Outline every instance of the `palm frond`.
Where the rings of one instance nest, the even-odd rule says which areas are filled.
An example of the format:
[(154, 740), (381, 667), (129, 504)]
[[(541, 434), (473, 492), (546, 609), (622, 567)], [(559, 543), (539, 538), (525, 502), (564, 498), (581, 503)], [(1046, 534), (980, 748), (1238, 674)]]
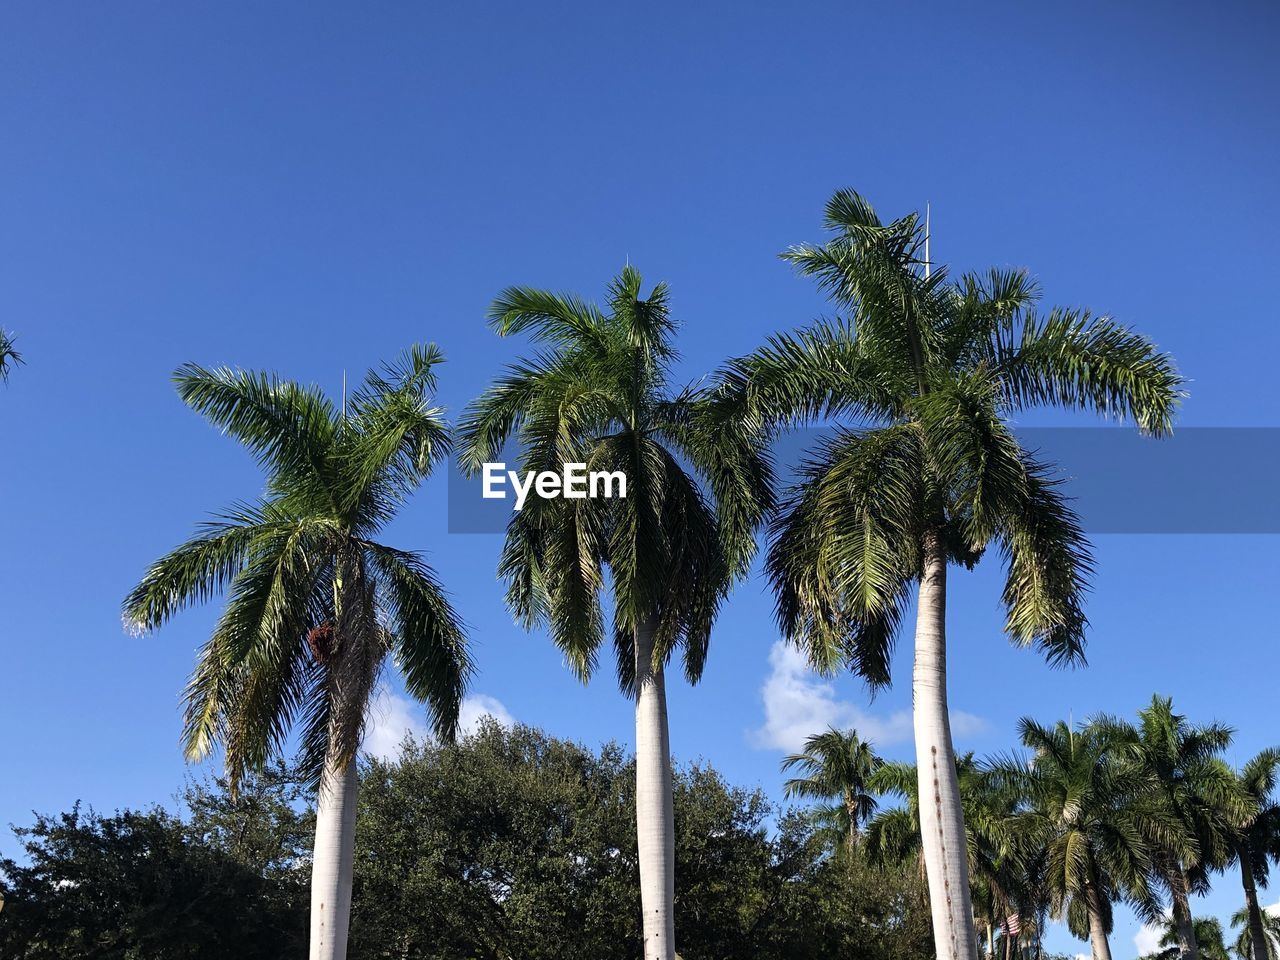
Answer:
[(991, 339), (988, 360), (1003, 389), (1006, 402), (1014, 409), (1050, 404), (1094, 411), (1105, 416), (1134, 422), (1145, 432), (1160, 437), (1170, 432), (1184, 383), (1169, 355), (1160, 351), (1150, 340), (1116, 323), (1112, 318), (1056, 307), (1043, 320), (1029, 315), (1020, 323), (1005, 323)]
[(1082, 607), (1093, 569), (1091, 550), (1078, 517), (1058, 489), (1046, 466), (1024, 455), (1025, 496), (1005, 506), (998, 533), (1007, 568), (1003, 601), (1007, 611), (1006, 632), (1017, 644), (1039, 646), (1051, 664), (1083, 664), (1087, 621)]
[(0, 382), (6, 382), (13, 368), (25, 362), (22, 355), (16, 348), (13, 336), (2, 328), (0, 328)]
[(801, 481), (774, 524), (765, 570), (776, 592), (778, 621), (785, 635), (799, 645), (814, 668), (828, 673), (844, 662), (874, 685), (887, 683), (889, 658), (910, 585), (917, 576), (919, 531), (925, 504), (923, 451), (919, 432), (909, 425), (859, 433), (843, 432), (823, 447), (803, 469)]
[(173, 378), (183, 402), (245, 445), (268, 472), (273, 489), (281, 491), (306, 480), (327, 491), (333, 478), (330, 456), (336, 431), (336, 414), (331, 402), (317, 389), (309, 388), (266, 374), (220, 368), (211, 370), (191, 363), (177, 369)]
[(368, 541), (360, 541), (387, 615), (386, 637), (397, 665), (405, 678), (406, 689), (414, 698), (427, 705), (433, 728), (440, 738), (451, 740), (456, 733), (460, 703), (473, 668), (467, 649), (464, 628), (433, 572), (418, 555)]

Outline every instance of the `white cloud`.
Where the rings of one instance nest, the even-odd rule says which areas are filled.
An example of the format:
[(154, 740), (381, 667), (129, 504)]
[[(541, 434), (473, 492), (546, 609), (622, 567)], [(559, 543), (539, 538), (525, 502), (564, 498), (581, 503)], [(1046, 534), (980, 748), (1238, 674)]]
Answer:
[(502, 726), (509, 728), (515, 723), (514, 719), (502, 703), (493, 697), (481, 693), (464, 698), (460, 708), (459, 727), (460, 734), (469, 734), (478, 729), (480, 721), (486, 715), (490, 716)]
[(1263, 911), (1273, 916), (1280, 916), (1280, 900), (1276, 903), (1263, 908)]
[[(399, 756), (400, 746), (407, 735), (417, 739), (429, 739), (431, 735), (423, 706), (380, 689), (372, 700), (363, 743), (363, 750), (370, 755), (385, 760), (394, 760)], [(484, 694), (475, 694), (464, 698), (460, 708), (459, 733), (465, 735), (474, 732), (483, 716), (490, 715), (504, 727), (513, 726), (514, 718), (498, 699)]]
[[(769, 656), (770, 672), (762, 688), (765, 717), (763, 726), (751, 733), (751, 740), (759, 748), (798, 752), (807, 737), (833, 726), (843, 729), (854, 727), (861, 737), (880, 747), (910, 741), (913, 735), (911, 711), (899, 710), (882, 717), (871, 714), (855, 704), (838, 698), (834, 686), (809, 670), (801, 653), (794, 647), (779, 641), (774, 644)], [(987, 724), (980, 717), (961, 711), (951, 711), (952, 736), (967, 737), (984, 730)]]

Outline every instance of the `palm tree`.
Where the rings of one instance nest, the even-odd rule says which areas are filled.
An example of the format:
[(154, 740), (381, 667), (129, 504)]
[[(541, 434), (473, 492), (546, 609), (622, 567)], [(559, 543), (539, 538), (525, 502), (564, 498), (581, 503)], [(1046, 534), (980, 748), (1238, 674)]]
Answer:
[[(1224, 941), (1224, 936), (1221, 924), (1216, 918), (1201, 918), (1193, 922), (1193, 934), (1198, 950), (1198, 954), (1206, 960), (1230, 960)], [(1165, 923), (1164, 933), (1158, 945), (1165, 949), (1139, 959), (1141, 960), (1176, 960), (1181, 955), (1185, 955), (1182, 945), (1183, 935), (1176, 920), (1169, 918)]]
[(1229, 857), (1240, 867), (1245, 896), (1248, 926), (1240, 941), (1252, 947), (1253, 955), (1243, 960), (1271, 960), (1266, 929), (1267, 917), (1259, 907), (1257, 889), (1267, 887), (1271, 862), (1280, 858), (1280, 805), (1273, 796), (1280, 767), (1280, 750), (1273, 748), (1264, 750), (1247, 762), (1236, 775), (1238, 790), (1246, 797), (1250, 807), (1250, 812), (1231, 837)]
[(1149, 707), (1138, 712), (1138, 727), (1108, 717), (1096, 721), (1138, 774), (1146, 778), (1148, 795), (1165, 823), (1173, 826), (1154, 838), (1151, 848), (1152, 880), (1169, 895), (1172, 909), (1171, 919), (1184, 960), (1200, 960), (1189, 898), (1192, 893), (1207, 893), (1209, 872), (1227, 865), (1235, 826), (1252, 813), (1248, 799), (1242, 794), (1233, 771), (1219, 758), (1233, 738), (1231, 728), (1216, 724), (1196, 726), (1172, 711), (1172, 700), (1155, 695)]
[(674, 956), (674, 854), (672, 778), (665, 686), (666, 664), (679, 649), (687, 679), (695, 683), (703, 672), (713, 620), (735, 574), (745, 572), (754, 548), (754, 529), (769, 503), (768, 465), (747, 435), (722, 422), (699, 391), (673, 391), (669, 384), (676, 326), (668, 312), (668, 288), (660, 283), (644, 298), (640, 273), (629, 266), (609, 285), (607, 312), (578, 298), (527, 288), (509, 288), (491, 305), (490, 321), (499, 336), (529, 331), (548, 350), (511, 368), (469, 409), (463, 424), (462, 465), (473, 473), (497, 458), (509, 437), (521, 442), (523, 470), (560, 472), (567, 463), (585, 464), (588, 471), (624, 473), (625, 497), (531, 498), (511, 517), (498, 573), (508, 582), (507, 603), (528, 629), (543, 623), (581, 680), (590, 678), (607, 635), (601, 599), (608, 583), (613, 599), (611, 634), (620, 686), (635, 701), (637, 825), (645, 958), (669, 960)]
[(7, 381), (12, 368), (24, 362), (21, 354), (15, 349), (13, 336), (2, 328), (0, 328), (0, 382)]
[(1146, 838), (1164, 825), (1138, 801), (1144, 781), (1129, 767), (1111, 762), (1109, 742), (1101, 729), (1092, 726), (1076, 731), (1063, 721), (1047, 728), (1026, 717), (1020, 723), (1021, 742), (1034, 752), (1029, 764), (1014, 757), (1000, 762), (997, 772), (1025, 797), (1026, 809), (1019, 816), (1031, 845), (1043, 852), (1049, 908), (1057, 919), (1065, 919), (1074, 935), (1090, 940), (1093, 960), (1112, 960), (1108, 937), (1113, 927), (1112, 902), (1122, 897), (1138, 903), (1149, 913), (1159, 913), (1159, 903), (1147, 887), (1146, 879), (1150, 864)]
[(876, 799), (869, 791), (869, 780), (884, 763), (873, 751), (872, 744), (859, 738), (856, 730), (841, 731), (831, 726), (827, 731), (807, 737), (802, 753), (787, 756), (782, 763), (783, 772), (797, 768), (803, 775), (786, 780), (784, 791), (787, 797), (837, 801), (819, 808), (818, 816), (850, 854), (857, 848), (860, 827), (866, 824), (876, 809)]
[[(1269, 912), (1261, 912), (1259, 931), (1256, 935), (1250, 909), (1246, 907), (1233, 914), (1231, 920), (1232, 928), (1240, 926), (1241, 930), (1233, 946), (1238, 960), (1257, 960), (1260, 952), (1264, 960), (1273, 960), (1280, 955), (1280, 918)], [(1261, 938), (1261, 951), (1255, 946)]]
[(1010, 415), (1038, 405), (1082, 409), (1133, 422), (1150, 435), (1170, 432), (1182, 381), (1170, 360), (1147, 340), (1103, 316), (1061, 308), (1037, 315), (1038, 290), (1026, 273), (997, 271), (950, 280), (945, 269), (930, 270), (916, 214), (884, 224), (861, 195), (842, 190), (827, 203), (826, 224), (836, 235), (822, 246), (797, 246), (783, 255), (829, 294), (844, 316), (771, 341), (754, 353), (731, 363), (720, 376), (720, 401), (750, 425), (766, 430), (831, 418), (851, 418), (861, 430), (841, 429), (812, 453), (774, 529), (766, 569), (777, 594), (777, 614), (784, 632), (821, 672), (847, 665), (874, 685), (888, 683), (890, 655), (914, 586), (917, 590), (913, 696), (919, 789), (930, 798), (922, 806), (924, 847), (938, 956), (947, 960), (971, 960), (975, 952), (966, 857), (958, 856), (965, 833), (947, 708), (945, 621), (947, 566), (975, 564), (989, 544), (999, 545), (1009, 571), (1004, 593), (1008, 634), (1018, 644), (1038, 646), (1055, 665), (1083, 662), (1086, 623), (1081, 604), (1092, 562), (1077, 518), (1051, 480), (1051, 468), (1022, 448), (1006, 422)]
[(184, 746), (188, 758), (201, 758), (221, 744), (232, 786), (282, 748), (295, 721), (300, 722), (300, 766), (318, 791), (312, 882), (311, 960), (340, 960), (345, 956), (350, 913), (357, 773), (355, 760), (371, 692), (388, 655), (400, 666), (409, 693), (426, 704), (438, 736), (453, 736), (469, 665), (462, 628), (435, 576), (419, 555), (383, 545), (373, 539), (450, 447), (442, 411), (428, 400), (441, 354), (431, 346), (410, 349), (402, 364), (367, 374), (363, 385), (340, 411), (318, 390), (263, 374), (185, 365), (174, 376), (183, 401), (249, 448), (268, 475), (266, 495), (259, 503), (236, 505), (205, 526), (198, 535), (155, 563), (124, 603), (126, 621), (140, 629), (156, 629), (186, 605), (226, 592), (226, 606), (186, 688)]

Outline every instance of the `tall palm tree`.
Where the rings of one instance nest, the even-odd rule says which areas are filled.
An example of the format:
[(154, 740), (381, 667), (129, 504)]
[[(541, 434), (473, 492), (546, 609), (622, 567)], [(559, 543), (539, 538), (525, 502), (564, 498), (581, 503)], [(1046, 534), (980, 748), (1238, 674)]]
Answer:
[[(666, 665), (678, 649), (688, 681), (697, 682), (705, 665), (713, 620), (735, 574), (745, 572), (754, 548), (754, 529), (769, 504), (768, 465), (749, 437), (718, 416), (698, 391), (671, 389), (670, 368), (677, 356), (667, 286), (659, 284), (643, 297), (641, 275), (628, 265), (609, 285), (605, 311), (576, 297), (527, 288), (509, 288), (491, 305), (490, 322), (500, 336), (529, 332), (547, 350), (512, 367), (469, 409), (462, 424), (462, 464), (473, 473), (497, 458), (509, 437), (521, 443), (522, 470), (561, 472), (566, 463), (586, 464), (589, 471), (621, 471), (627, 479), (624, 498), (529, 498), (510, 520), (499, 571), (508, 584), (507, 603), (528, 629), (544, 623), (573, 670), (585, 681), (591, 676), (607, 634), (611, 635), (620, 686), (635, 701), (637, 825), (645, 958), (669, 960), (674, 956), (674, 852), (672, 778), (665, 685)], [(601, 599), (608, 585), (613, 599), (611, 630), (606, 626)]]
[(184, 746), (188, 758), (200, 758), (221, 744), (232, 786), (283, 746), (296, 720), (300, 725), (300, 764), (318, 790), (312, 883), (311, 960), (340, 960), (345, 957), (350, 913), (357, 773), (355, 761), (371, 692), (388, 655), (400, 667), (409, 693), (426, 704), (437, 734), (452, 737), (470, 667), (462, 628), (434, 574), (419, 555), (384, 545), (373, 538), (449, 449), (449, 434), (440, 409), (429, 400), (441, 354), (431, 346), (411, 348), (401, 364), (368, 374), (361, 388), (339, 410), (318, 390), (263, 374), (185, 365), (174, 375), (178, 392), (186, 403), (248, 448), (268, 475), (266, 496), (258, 503), (236, 505), (206, 525), (198, 535), (155, 563), (124, 603), (125, 618), (139, 629), (156, 629), (186, 605), (226, 592), (226, 606), (186, 688)]
[[(1257, 934), (1248, 906), (1231, 915), (1231, 924), (1233, 928), (1237, 927), (1242, 928), (1233, 946), (1238, 960), (1257, 960), (1260, 953), (1264, 960), (1273, 960), (1280, 955), (1280, 918), (1269, 912), (1262, 912)], [(1259, 951), (1256, 945), (1260, 936), (1263, 948)]]
[(6, 382), (13, 367), (24, 363), (22, 356), (16, 349), (12, 335), (0, 327), (0, 382)]
[(842, 190), (827, 203), (826, 226), (836, 234), (824, 245), (794, 247), (783, 256), (820, 284), (844, 315), (790, 335), (778, 335), (751, 355), (731, 363), (720, 377), (721, 401), (754, 427), (766, 430), (831, 418), (850, 419), (859, 430), (841, 429), (814, 450), (775, 528), (766, 568), (777, 594), (777, 614), (784, 632), (822, 672), (846, 664), (873, 684), (888, 683), (890, 654), (914, 587), (917, 594), (913, 695), (916, 745), (926, 862), (937, 952), (945, 960), (971, 960), (975, 952), (962, 812), (947, 708), (945, 620), (948, 565), (973, 566), (990, 544), (999, 545), (1009, 571), (1004, 592), (1008, 634), (1018, 644), (1038, 646), (1054, 664), (1083, 661), (1086, 623), (1081, 604), (1092, 562), (1077, 518), (1055, 486), (1050, 467), (1022, 448), (1006, 422), (1010, 415), (1039, 405), (1081, 409), (1135, 423), (1148, 434), (1169, 433), (1183, 383), (1169, 358), (1147, 340), (1106, 317), (1060, 307), (1037, 315), (1038, 290), (1026, 273), (997, 271), (951, 280), (945, 269), (928, 269), (921, 226), (913, 213), (885, 225), (862, 196)]
[(1245, 960), (1271, 960), (1266, 929), (1267, 917), (1259, 907), (1257, 890), (1268, 885), (1271, 862), (1280, 858), (1280, 805), (1274, 795), (1280, 763), (1280, 750), (1273, 748), (1262, 751), (1246, 763), (1236, 774), (1238, 788), (1247, 800), (1251, 809), (1231, 837), (1229, 856), (1240, 868), (1246, 903), (1245, 912), (1248, 918), (1247, 936), (1242, 933), (1242, 941), (1252, 948), (1253, 956)]
[(1065, 919), (1074, 934), (1090, 941), (1093, 960), (1112, 960), (1108, 938), (1113, 926), (1112, 902), (1122, 897), (1140, 903), (1148, 913), (1159, 913), (1159, 903), (1145, 883), (1150, 864), (1147, 838), (1167, 825), (1139, 802), (1144, 781), (1130, 766), (1110, 762), (1108, 737), (1097, 726), (1076, 730), (1062, 721), (1049, 728), (1024, 717), (1019, 727), (1023, 744), (1034, 752), (1030, 764), (1013, 757), (1000, 762), (997, 772), (1025, 797), (1026, 809), (1019, 816), (1031, 845), (1043, 851), (1049, 907), (1057, 919)]
[(849, 853), (856, 848), (861, 827), (867, 823), (876, 810), (876, 800), (869, 787), (870, 779), (883, 764), (869, 741), (862, 740), (854, 729), (844, 731), (831, 727), (824, 732), (812, 735), (806, 739), (803, 752), (786, 757), (782, 763), (783, 771), (797, 770), (803, 775), (786, 780), (784, 790), (786, 797), (836, 801), (819, 809), (819, 817)]
[(1218, 724), (1195, 726), (1182, 715), (1174, 713), (1171, 699), (1154, 695), (1150, 705), (1138, 713), (1137, 727), (1111, 718), (1100, 718), (1097, 722), (1138, 774), (1147, 779), (1146, 792), (1165, 822), (1174, 828), (1163, 831), (1151, 845), (1152, 881), (1168, 895), (1171, 903), (1171, 919), (1183, 960), (1199, 960), (1199, 949), (1189, 899), (1191, 894), (1207, 892), (1209, 871), (1223, 868), (1228, 860), (1235, 827), (1251, 813), (1250, 802), (1240, 789), (1234, 773), (1219, 756), (1231, 743), (1232, 729)]

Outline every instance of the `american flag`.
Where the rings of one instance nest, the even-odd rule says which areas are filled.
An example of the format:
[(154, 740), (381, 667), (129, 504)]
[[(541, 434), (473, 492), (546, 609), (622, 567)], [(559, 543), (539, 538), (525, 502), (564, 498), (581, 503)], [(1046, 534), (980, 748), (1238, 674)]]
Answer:
[(1010, 914), (1006, 919), (1004, 926), (1005, 931), (1007, 935), (1015, 937), (1019, 936), (1021, 931), (1020, 920), (1016, 914)]

